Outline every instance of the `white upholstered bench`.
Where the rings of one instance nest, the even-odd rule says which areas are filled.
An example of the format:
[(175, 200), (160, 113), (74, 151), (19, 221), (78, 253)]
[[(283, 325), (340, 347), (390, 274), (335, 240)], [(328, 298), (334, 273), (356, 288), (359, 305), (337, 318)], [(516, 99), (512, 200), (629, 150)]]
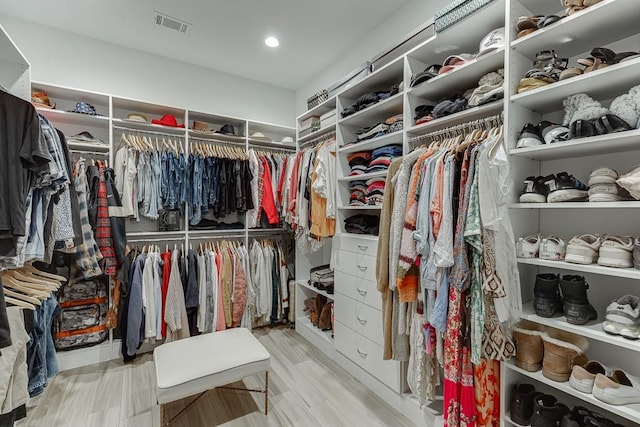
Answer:
[[(154, 356), (157, 384), (157, 401), (160, 405), (161, 417), (161, 425), (166, 427), (208, 391), (217, 388), (232, 388), (222, 386), (241, 380), (246, 377), (258, 374), (265, 373), (265, 390), (238, 389), (253, 392), (265, 393), (265, 415), (268, 415), (268, 370), (270, 366), (270, 354), (251, 332), (245, 328), (235, 328), (192, 337), (160, 345), (154, 351)], [(164, 404), (194, 395), (198, 396), (181, 411), (165, 423), (164, 418)]]

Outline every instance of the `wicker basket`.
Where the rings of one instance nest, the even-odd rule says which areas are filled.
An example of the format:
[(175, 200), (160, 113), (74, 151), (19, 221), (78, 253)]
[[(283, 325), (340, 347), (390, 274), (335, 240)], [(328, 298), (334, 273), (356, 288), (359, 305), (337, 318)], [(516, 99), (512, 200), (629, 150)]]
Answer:
[(328, 94), (326, 88), (307, 99), (308, 108), (309, 110), (319, 105), (323, 102), (329, 99)]

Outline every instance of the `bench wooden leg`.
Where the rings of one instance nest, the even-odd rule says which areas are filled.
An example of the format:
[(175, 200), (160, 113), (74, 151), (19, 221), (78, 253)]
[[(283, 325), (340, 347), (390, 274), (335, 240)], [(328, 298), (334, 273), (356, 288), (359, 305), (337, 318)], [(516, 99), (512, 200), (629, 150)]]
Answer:
[(269, 384), (268, 379), (269, 381), (268, 371), (266, 371), (265, 374), (265, 392), (264, 390), (265, 396), (265, 415), (268, 415), (268, 398)]

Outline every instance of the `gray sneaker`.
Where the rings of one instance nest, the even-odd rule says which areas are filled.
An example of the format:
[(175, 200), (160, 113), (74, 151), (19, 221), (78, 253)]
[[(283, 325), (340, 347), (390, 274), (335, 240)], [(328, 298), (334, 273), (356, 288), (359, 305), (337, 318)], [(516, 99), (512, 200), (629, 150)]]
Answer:
[(615, 335), (619, 335), (629, 339), (636, 339), (640, 338), (640, 297), (633, 295), (625, 295), (612, 302), (606, 309), (605, 319), (603, 323), (603, 330), (607, 333)]

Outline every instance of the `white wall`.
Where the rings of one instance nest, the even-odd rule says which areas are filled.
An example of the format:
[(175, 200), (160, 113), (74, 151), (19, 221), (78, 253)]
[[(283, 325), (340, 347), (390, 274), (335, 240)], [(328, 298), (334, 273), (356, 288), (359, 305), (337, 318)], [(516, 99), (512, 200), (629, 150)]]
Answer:
[(192, 109), (209, 113), (232, 116), (290, 126), (295, 126), (295, 91), (243, 78), (136, 50), (16, 19), (0, 14), (0, 23), (31, 63), (32, 80), (41, 82), (106, 93), (166, 105)]
[(319, 72), (296, 90), (296, 116), (304, 113), (307, 109), (306, 100), (312, 95), (334, 83), (363, 63), (402, 40), (405, 36), (424, 23), (432, 18), (437, 11), (448, 4), (452, 0), (413, 0), (395, 13), (373, 31), (351, 46), (337, 47), (339, 53), (331, 66)]

